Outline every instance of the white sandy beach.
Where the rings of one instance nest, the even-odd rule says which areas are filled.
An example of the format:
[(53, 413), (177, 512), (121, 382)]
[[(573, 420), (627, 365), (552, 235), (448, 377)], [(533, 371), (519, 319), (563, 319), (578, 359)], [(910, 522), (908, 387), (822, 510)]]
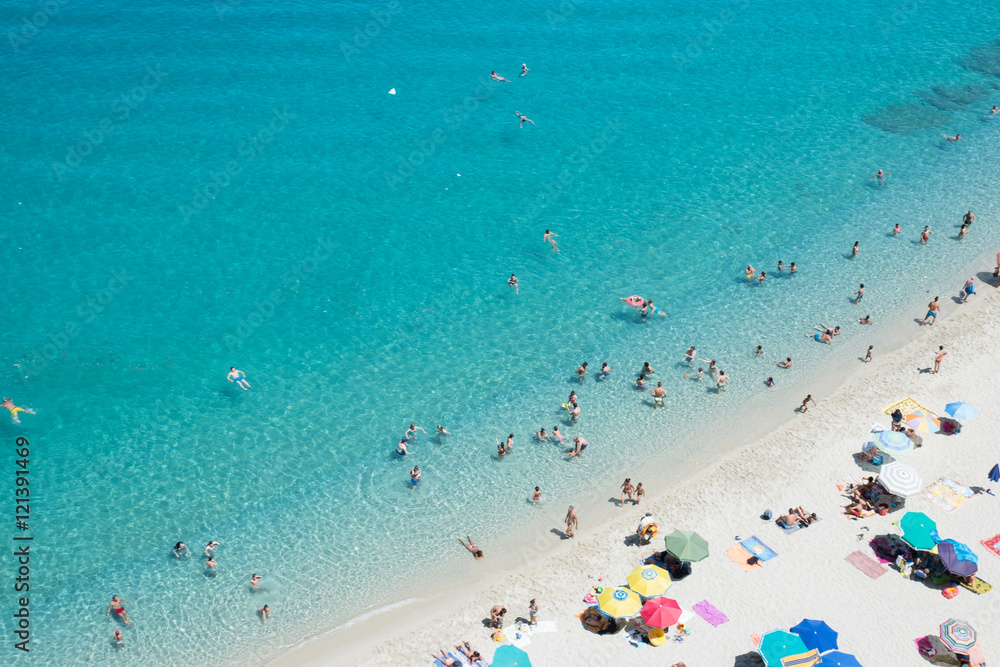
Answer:
[[(843, 560), (854, 550), (873, 555), (867, 543), (872, 536), (900, 532), (895, 525), (903, 511), (856, 521), (843, 516), (844, 495), (836, 487), (846, 475), (867, 475), (854, 460), (874, 424), (890, 425), (881, 408), (909, 394), (942, 415), (945, 404), (965, 400), (980, 409), (980, 418), (965, 422), (959, 436), (924, 435), (924, 445), (901, 460), (919, 471), (925, 486), (944, 476), (970, 487), (988, 488), (987, 471), (1000, 460), (1000, 410), (996, 409), (1000, 356), (996, 349), (1000, 290), (979, 282), (979, 294), (961, 307), (942, 297), (945, 314), (902, 348), (886, 355), (877, 350), (873, 364), (860, 363), (867, 346), (856, 338), (843, 344), (857, 345), (857, 367), (844, 369), (845, 381), (830, 395), (813, 394), (819, 405), (736, 452), (685, 485), (621, 510), (621, 517), (599, 526), (587, 525), (588, 507), (576, 507), (584, 530), (510, 575), (449, 593), (448, 600), (390, 611), (296, 649), (275, 662), (280, 665), (431, 665), (430, 653), (467, 639), (489, 659), (496, 646), (483, 622), (494, 603), (510, 609), (509, 619), (526, 615), (529, 599), (538, 598), (541, 621), (555, 621), (556, 632), (532, 633), (526, 649), (534, 666), (596, 664), (670, 665), (681, 660), (689, 667), (759, 664), (750, 635), (793, 626), (804, 618), (822, 619), (839, 632), (840, 650), (853, 654), (867, 667), (926, 665), (913, 640), (937, 633), (939, 624), (951, 617), (967, 620), (978, 631), (987, 662), (1000, 661), (1000, 588), (981, 596), (961, 587), (955, 599), (945, 599), (939, 587), (904, 577), (893, 567), (874, 580)], [(666, 594), (687, 609), (705, 599), (730, 618), (717, 628), (693, 614), (686, 622), (691, 635), (682, 643), (668, 641), (663, 647), (631, 646), (623, 634), (599, 636), (585, 630), (574, 616), (588, 606), (583, 599), (593, 585), (625, 585), (625, 576), (646, 556), (662, 548), (662, 537), (676, 528), (695, 530), (710, 542), (711, 556), (693, 566), (693, 575), (675, 583)], [(949, 514), (919, 494), (906, 500), (906, 509), (924, 512), (937, 522), (941, 536), (967, 543), (979, 555), (979, 577), (1000, 585), (1000, 559), (979, 544), (1000, 532), (1000, 498), (983, 493)], [(754, 534), (779, 555), (747, 573), (726, 557), (725, 549)], [(759, 517), (766, 508), (777, 514), (799, 504), (818, 514), (822, 521), (790, 535)], [(625, 546), (644, 512), (651, 511), (661, 531), (650, 547)], [(949, 351), (939, 375), (927, 373), (940, 343)], [(565, 507), (552, 508), (551, 527), (561, 529)]]

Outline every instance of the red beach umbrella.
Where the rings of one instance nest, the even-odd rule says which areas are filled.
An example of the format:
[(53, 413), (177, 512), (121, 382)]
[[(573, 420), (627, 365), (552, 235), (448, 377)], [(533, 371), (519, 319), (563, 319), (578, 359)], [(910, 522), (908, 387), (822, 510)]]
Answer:
[(659, 628), (666, 628), (676, 623), (680, 617), (682, 612), (680, 605), (673, 599), (661, 597), (657, 597), (647, 600), (640, 612), (643, 619), (649, 626)]

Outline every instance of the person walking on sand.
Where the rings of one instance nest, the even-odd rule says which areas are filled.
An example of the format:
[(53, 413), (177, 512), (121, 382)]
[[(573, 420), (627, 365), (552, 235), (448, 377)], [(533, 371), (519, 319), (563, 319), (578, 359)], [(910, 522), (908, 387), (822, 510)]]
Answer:
[(937, 354), (934, 360), (933, 374), (938, 374), (941, 362), (947, 353), (943, 345), (941, 345)]
[(240, 386), (243, 390), (249, 390), (251, 387), (247, 380), (244, 372), (231, 367), (230, 371), (226, 378), (231, 382), (234, 382)]
[(516, 276), (512, 273), (510, 278), (507, 281), (510, 288), (515, 289), (515, 293), (519, 295), (519, 282)]
[(529, 605), (528, 609), (529, 621), (529, 625), (534, 626), (538, 624), (538, 606), (535, 599), (531, 599)]
[(864, 295), (865, 285), (861, 283), (859, 289), (856, 293), (855, 300), (855, 305), (858, 305), (862, 299)]
[(932, 327), (940, 310), (940, 306), (938, 302), (939, 297), (935, 296), (933, 300), (928, 305), (928, 309), (927, 313), (919, 325), (922, 326), (927, 322), (928, 318), (932, 318), (930, 324)]
[(873, 346), (869, 344), (866, 355), (863, 360), (866, 364), (867, 363), (872, 361)]
[(666, 390), (662, 388), (662, 382), (658, 382), (656, 387), (650, 393), (654, 400), (653, 406), (654, 410), (658, 405), (665, 408), (665, 404)]
[(519, 118), (520, 128), (523, 128), (523, 122), (529, 122), (535, 124), (532, 120), (528, 118), (519, 111), (515, 111), (515, 113)]
[(645, 491), (641, 482), (636, 485), (635, 492), (635, 497), (634, 504), (639, 505), (643, 496), (645, 495)]
[(565, 518), (565, 521), (567, 528), (566, 532), (569, 539), (575, 537), (575, 531), (578, 527), (578, 518), (574, 510), (574, 506), (570, 505)]
[(799, 410), (803, 414), (807, 412), (808, 408), (808, 404), (811, 402), (813, 406), (817, 406), (815, 401), (810, 394), (803, 400)]
[(626, 495), (631, 502), (633, 498), (634, 487), (632, 483), (630, 478), (626, 478), (621, 486), (621, 490), (620, 507), (624, 509), (624, 504)]
[(556, 254), (559, 252), (558, 245), (555, 239), (558, 235), (553, 233), (548, 229), (546, 229), (542, 240), (548, 241)]
[(127, 613), (124, 608), (125, 603), (131, 604), (133, 603), (120, 598), (116, 595), (113, 595), (105, 615), (106, 618), (112, 611), (116, 616), (120, 617), (127, 626), (131, 626), (131, 624)]
[(891, 176), (891, 174), (886, 173), (880, 169), (872, 176), (870, 180), (877, 180), (877, 182), (880, 187), (887, 184), (887, 177)]
[(974, 277), (970, 277), (966, 283), (963, 289), (963, 297), (961, 303), (965, 303), (970, 295), (975, 295)]

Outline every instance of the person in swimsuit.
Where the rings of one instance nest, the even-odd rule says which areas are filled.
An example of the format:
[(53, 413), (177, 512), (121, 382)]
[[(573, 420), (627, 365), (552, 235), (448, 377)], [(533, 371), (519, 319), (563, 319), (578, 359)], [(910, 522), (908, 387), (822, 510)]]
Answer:
[(588, 446), (589, 444), (587, 440), (578, 436), (573, 438), (573, 442), (575, 443), (575, 447), (572, 451), (567, 454), (569, 457), (573, 457), (581, 455)]
[(824, 332), (820, 333), (817, 333), (813, 336), (816, 341), (828, 344), (832, 344), (832, 337), (829, 332)]
[(970, 209), (963, 217), (963, 223), (967, 225), (972, 225), (975, 221), (975, 216)]
[(607, 362), (604, 362), (602, 365), (600, 379), (603, 380), (609, 376), (610, 372), (610, 368)]
[(106, 618), (112, 611), (116, 616), (120, 617), (127, 626), (131, 626), (131, 624), (127, 613), (124, 608), (125, 603), (131, 604), (130, 602), (120, 598), (116, 594), (112, 598), (105, 616)]
[(397, 444), (396, 453), (401, 456), (405, 456), (409, 454), (407, 446), (408, 440), (404, 437)]
[(579, 368), (575, 372), (578, 377), (581, 384), (583, 384), (585, 380), (586, 371), (587, 371), (588, 362), (583, 362)]
[(786, 360), (777, 362), (778, 366), (786, 369), (791, 368), (792, 364), (792, 359), (789, 357), (787, 357)]
[(1000, 109), (997, 105), (993, 105), (992, 109), (991, 110), (991, 115), (994, 114), (1000, 113)]
[(244, 372), (231, 367), (230, 371), (226, 378), (231, 382), (234, 382), (240, 386), (243, 390), (249, 390), (251, 387), (245, 377), (246, 377)]
[(761, 286), (764, 282), (766, 277), (766, 271), (762, 271), (759, 275), (758, 279)]
[(569, 506), (565, 519), (565, 521), (567, 528), (566, 532), (569, 539), (575, 537), (575, 529), (578, 528), (578, 519), (573, 506)]
[(780, 259), (777, 266), (778, 273), (781, 274), (783, 271), (784, 267), (783, 263)]
[(523, 128), (523, 122), (529, 122), (534, 125), (533, 121), (522, 114), (518, 111), (515, 111), (515, 113), (519, 118), (519, 123), (520, 123), (519, 127)]
[(866, 315), (865, 317), (859, 320), (859, 324), (865, 325), (869, 325), (872, 324), (871, 320), (870, 315)]
[(532, 497), (532, 503), (534, 504), (541, 500), (541, 496), (540, 487), (536, 486)]
[(122, 648), (123, 644), (123, 635), (121, 629), (116, 629), (113, 634), (113, 639), (115, 643), (116, 650)]
[(651, 313), (655, 315), (665, 316), (669, 316), (669, 313), (664, 312), (654, 305), (653, 301), (649, 301), (648, 303)]
[(182, 558), (185, 554), (190, 556), (190, 551), (186, 545), (182, 542), (178, 542), (173, 549), (173, 553), (178, 559)]
[(21, 424), (20, 420), (17, 415), (21, 412), (32, 415), (36, 414), (33, 410), (20, 407), (14, 405), (11, 398), (3, 397), (2, 406), (10, 411), (11, 418), (14, 423)]
[(643, 496), (645, 495), (645, 491), (641, 482), (636, 485), (635, 492), (635, 497), (634, 504), (639, 505)]
[(696, 352), (695, 346), (692, 345), (689, 349), (684, 356), (684, 361), (688, 363), (688, 364), (692, 364), (695, 358)]
[(796, 262), (792, 262), (790, 266), (790, 272), (793, 274), (797, 272)]
[(204, 553), (205, 557), (213, 555), (216, 548), (220, 543), (214, 540), (209, 542), (204, 549)]
[(754, 355), (758, 357), (763, 356), (762, 346), (761, 345), (757, 345), (755, 350)]
[(510, 288), (515, 289), (515, 293), (519, 295), (519, 282), (516, 276), (512, 273), (511, 277), (507, 281)]
[(550, 230), (546, 229), (542, 240), (548, 241), (553, 248), (554, 252), (558, 253), (559, 251), (557, 242), (555, 241), (555, 237), (558, 237), (558, 235), (551, 232)]
[(214, 558), (214, 555), (210, 555), (205, 563), (206, 568), (206, 572), (213, 575), (216, 574), (217, 563)]
[(720, 370), (717, 380), (717, 393), (721, 393), (721, 392), (725, 387), (726, 383), (730, 378), (723, 372), (725, 371)]
[(510, 81), (501, 75), (498, 75), (495, 71), (491, 71), (491, 78), (496, 81), (509, 82), (511, 82)]
[(422, 432), (426, 435), (426, 431), (421, 427), (417, 426), (412, 422), (404, 433), (404, 439), (408, 440), (415, 435), (416, 430), (420, 430)]
[(860, 242), (856, 242), (853, 247), (852, 252), (852, 257), (857, 256), (859, 253), (859, 248)]
[(656, 373), (649, 363), (650, 362), (644, 362), (644, 364), (640, 374), (646, 376)]
[(437, 428), (437, 435), (439, 439), (445, 436), (450, 436), (451, 434), (441, 425), (437, 425), (436, 430)]
[(525, 76), (527, 72), (531, 71), (530, 70), (526, 65), (525, 63), (522, 63), (520, 76)]
[(568, 404), (575, 402), (576, 402), (577, 398), (577, 396), (575, 392), (575, 390), (571, 390), (571, 392), (566, 402)]
[(878, 186), (886, 185), (887, 183), (886, 177), (888, 177), (892, 175), (887, 173), (880, 169), (872, 176), (870, 180), (877, 180)]
[(859, 290), (856, 292), (855, 299), (855, 305), (858, 305), (862, 299), (864, 295), (864, 291), (865, 287), (864, 284), (860, 284)]
[(928, 305), (928, 309), (927, 313), (919, 325), (922, 326), (927, 322), (928, 318), (932, 318), (930, 324), (932, 327), (940, 310), (940, 306), (938, 302), (939, 297), (937, 295)]
[(936, 356), (934, 362), (933, 374), (937, 374), (939, 372), (940, 364), (944, 357), (947, 353), (943, 346), (943, 345), (939, 346), (939, 351)]
[(576, 402), (568, 405), (568, 414), (572, 422), (575, 423), (579, 419), (581, 412), (580, 408)]
[(868, 349), (866, 355), (863, 361), (867, 363), (872, 361), (872, 358), (873, 346), (869, 344)]
[(620, 507), (624, 507), (625, 496), (627, 496), (630, 501), (633, 499), (634, 486), (632, 484), (630, 478), (626, 478), (621, 487)]
[(502, 461), (503, 457), (507, 454), (507, 450), (504, 444), (497, 439), (497, 449), (498, 461)]
[(964, 295), (961, 303), (965, 303), (970, 295), (974, 295), (975, 293), (974, 278), (970, 277), (966, 283), (963, 289)]
[(552, 435), (556, 437), (559, 441), (560, 443), (564, 440), (564, 436), (559, 432), (558, 424), (553, 427)]
[(714, 379), (718, 372), (718, 368), (715, 360), (708, 360), (699, 358), (698, 361), (703, 361), (701, 362), (709, 363), (709, 373)]
[(459, 538), (460, 543), (473, 555), (475, 560), (483, 559), (484, 555), (481, 549), (472, 541), (470, 536), (467, 536), (468, 543)]
[(749, 284), (755, 275), (755, 270), (752, 265), (748, 264), (747, 268), (745, 270), (746, 277)]
[(958, 236), (958, 240), (963, 240), (967, 232), (968, 226), (965, 222), (961, 226)]
[(454, 666), (461, 667), (461, 663), (446, 654), (443, 649), (439, 649), (440, 655), (431, 654), (433, 660), (438, 661), (447, 667), (452, 667)]
[(771, 387), (775, 386), (775, 383), (772, 376), (771, 378), (770, 376), (766, 379), (765, 384), (767, 387)]
[(893, 229), (892, 233), (897, 236), (901, 233), (901, 227), (899, 223), (896, 223)]
[(537, 625), (538, 621), (538, 613), (539, 609), (535, 599), (531, 599), (530, 601), (528, 610), (529, 614), (529, 625), (533, 626)]
[(638, 391), (645, 391), (645, 380), (644, 376), (640, 375), (636, 381), (635, 389)]
[(271, 614), (271, 610), (269, 605), (265, 604), (259, 611), (263, 623), (267, 622), (269, 617)]
[(411, 491), (416, 488), (420, 480), (421, 476), (421, 472), (418, 466), (414, 466), (410, 473), (411, 481)]
[(540, 441), (545, 442), (549, 441), (548, 432), (542, 427), (536, 433), (536, 438)]
[(810, 394), (803, 400), (799, 410), (801, 413), (805, 413), (808, 409), (808, 405), (810, 402), (815, 406), (817, 405), (815, 401)]
[(250, 582), (250, 587), (252, 591), (262, 590), (260, 583), (262, 576), (255, 573), (253, 573)]
[(665, 407), (665, 398), (667, 394), (666, 390), (662, 388), (662, 382), (658, 382), (656, 387), (650, 393), (654, 400), (654, 410), (658, 405), (661, 407)]
[(960, 134), (956, 134), (954, 137), (946, 136), (948, 135), (943, 135), (946, 140), (953, 142), (960, 141), (964, 140), (961, 136)]
[(921, 232), (920, 239), (920, 243), (923, 244), (927, 243), (931, 234), (934, 233), (929, 231), (929, 226), (925, 226), (924, 230)]
[(692, 378), (696, 381), (701, 381), (703, 377), (703, 369), (699, 367), (697, 372), (694, 378)]

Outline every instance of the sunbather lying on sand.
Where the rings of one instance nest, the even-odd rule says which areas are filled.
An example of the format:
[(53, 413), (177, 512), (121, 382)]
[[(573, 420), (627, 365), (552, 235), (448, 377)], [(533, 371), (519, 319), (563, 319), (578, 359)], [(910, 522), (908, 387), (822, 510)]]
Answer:
[(463, 641), (462, 645), (456, 645), (456, 647), (470, 662), (474, 663), (479, 660), (483, 660), (480, 653), (472, 647), (468, 641)]
[(440, 656), (434, 655), (432, 653), (432, 658), (441, 662), (447, 667), (457, 666), (456, 665), (460, 666), (461, 663), (448, 656), (444, 651), (439, 649), (441, 654)]

